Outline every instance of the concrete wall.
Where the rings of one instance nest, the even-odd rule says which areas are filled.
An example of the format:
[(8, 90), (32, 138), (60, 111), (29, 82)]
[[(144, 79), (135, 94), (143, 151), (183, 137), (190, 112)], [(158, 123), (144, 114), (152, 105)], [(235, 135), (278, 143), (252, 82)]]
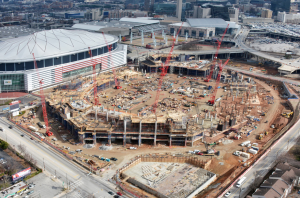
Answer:
[(135, 185), (149, 193), (156, 196), (156, 197), (163, 198), (168, 198), (168, 197), (162, 194), (154, 189), (151, 188), (136, 180), (132, 178), (128, 178), (130, 179), (127, 179), (127, 181)]
[(187, 197), (185, 198), (193, 198), (195, 196), (210, 185), (212, 183), (216, 180), (216, 176), (215, 173), (213, 177), (212, 177), (203, 184), (197, 189)]

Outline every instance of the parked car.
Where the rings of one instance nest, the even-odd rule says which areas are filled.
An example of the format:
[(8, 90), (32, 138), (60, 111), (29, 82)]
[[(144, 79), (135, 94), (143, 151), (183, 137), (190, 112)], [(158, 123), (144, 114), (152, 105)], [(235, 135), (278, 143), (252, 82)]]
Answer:
[(35, 184), (29, 184), (28, 187), (30, 189), (34, 188), (35, 186)]
[(14, 127), (11, 125), (9, 125), (9, 128), (12, 129)]
[(225, 193), (225, 197), (229, 197), (231, 194), (231, 192), (229, 191)]
[(27, 195), (33, 194), (35, 192), (33, 190), (29, 192), (28, 191)]
[(112, 161), (117, 161), (118, 159), (114, 157), (110, 158)]
[(116, 193), (120, 196), (124, 195), (120, 192), (118, 192)]
[(113, 195), (114, 193), (110, 191), (109, 190), (108, 194)]
[(138, 148), (134, 147), (130, 147), (131, 150), (136, 150)]

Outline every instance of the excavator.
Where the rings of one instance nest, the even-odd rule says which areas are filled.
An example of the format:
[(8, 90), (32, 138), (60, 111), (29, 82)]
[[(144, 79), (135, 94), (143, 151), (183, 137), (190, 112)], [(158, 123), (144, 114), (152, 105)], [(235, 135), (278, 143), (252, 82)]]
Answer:
[(290, 118), (293, 114), (293, 112), (289, 112), (291, 113), (282, 113), (282, 116), (286, 118)]

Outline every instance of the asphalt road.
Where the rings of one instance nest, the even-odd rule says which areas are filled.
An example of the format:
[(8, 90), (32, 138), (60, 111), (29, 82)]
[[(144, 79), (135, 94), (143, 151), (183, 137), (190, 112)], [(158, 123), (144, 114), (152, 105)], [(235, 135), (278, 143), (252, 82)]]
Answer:
[[(4, 118), (0, 118), (0, 126), (4, 128), (4, 132), (0, 132), (0, 137), (5, 140), (7, 134), (7, 142), (16, 148), (20, 144), (25, 145), (28, 153), (31, 154), (33, 158), (37, 160), (37, 165), (42, 168), (46, 168), (44, 169), (53, 176), (55, 176), (59, 179), (64, 183), (66, 188), (69, 183), (72, 190), (80, 190), (78, 197), (85, 197), (92, 194), (96, 197), (109, 197), (108, 191), (116, 192), (114, 185), (105, 180), (93, 175), (88, 175), (88, 171), (76, 165), (65, 158), (58, 154), (46, 145), (37, 140), (31, 140), (29, 135), (23, 132), (15, 126), (11, 130), (7, 127), (11, 124)], [(24, 137), (21, 137), (21, 134), (24, 134)]]
[(261, 160), (257, 161), (253, 166), (249, 168), (249, 170), (245, 175), (247, 178), (243, 185), (239, 188), (237, 188), (235, 182), (233, 185), (229, 190), (232, 194), (228, 197), (233, 198), (238, 198), (241, 192), (241, 197), (245, 197), (246, 193), (251, 190), (252, 184), (258, 180), (255, 181), (255, 178), (264, 177), (272, 168), (275, 164), (278, 157), (286, 153), (297, 141), (297, 139), (300, 135), (300, 120), (298, 120), (292, 128), (273, 146), (271, 148), (265, 155)]

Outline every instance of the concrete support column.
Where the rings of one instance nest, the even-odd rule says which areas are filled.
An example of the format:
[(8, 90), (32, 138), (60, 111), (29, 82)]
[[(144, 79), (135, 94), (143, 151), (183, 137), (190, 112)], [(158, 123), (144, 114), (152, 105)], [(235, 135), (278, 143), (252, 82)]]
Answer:
[(111, 145), (111, 133), (108, 133), (108, 143), (110, 147)]
[(170, 135), (170, 141), (169, 145), (171, 148), (172, 144), (172, 137)]
[(185, 146), (186, 148), (187, 141), (187, 137), (185, 137)]
[(141, 146), (141, 135), (142, 125), (142, 121), (140, 121), (139, 129), (139, 133), (138, 146)]
[(157, 121), (155, 121), (155, 129), (154, 142), (154, 146), (156, 146), (156, 142), (157, 130)]
[(126, 121), (124, 118), (124, 129), (123, 142), (123, 146), (126, 146)]
[(71, 125), (71, 132), (73, 136), (74, 134), (74, 125)]
[(85, 136), (82, 134), (77, 135), (79, 136), (79, 142), (83, 144), (84, 142), (83, 138), (84, 139), (83, 137)]
[(96, 133), (93, 133), (93, 144), (96, 144)]

